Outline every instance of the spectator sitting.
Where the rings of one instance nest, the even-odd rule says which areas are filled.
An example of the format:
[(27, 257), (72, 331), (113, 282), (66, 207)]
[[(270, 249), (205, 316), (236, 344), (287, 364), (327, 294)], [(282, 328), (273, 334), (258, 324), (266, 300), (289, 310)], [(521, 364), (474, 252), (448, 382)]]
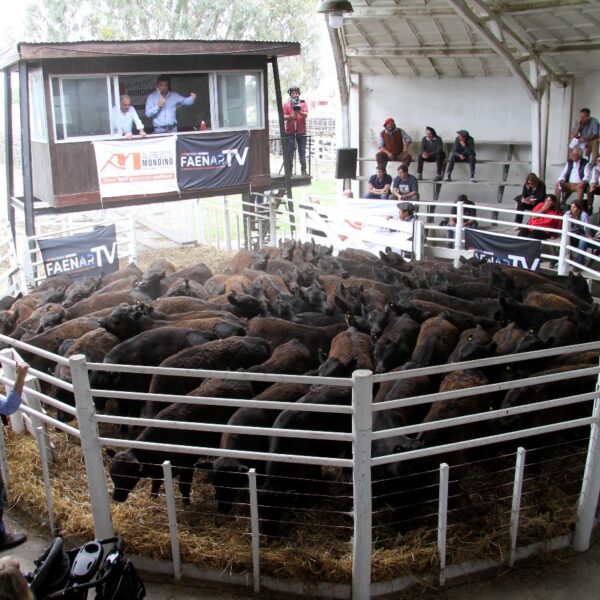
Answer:
[(418, 182), (416, 178), (408, 173), (408, 168), (403, 165), (400, 165), (397, 170), (398, 175), (394, 178), (391, 190), (393, 195), (400, 201), (406, 201), (410, 200), (415, 201), (419, 201)]
[(390, 117), (385, 120), (383, 125), (384, 129), (380, 133), (378, 140), (378, 152), (375, 157), (377, 164), (386, 167), (389, 160), (400, 160), (404, 166), (408, 166), (412, 160), (409, 149), (413, 139), (402, 128), (397, 128), (393, 118)]
[(600, 133), (600, 127), (598, 122), (595, 118), (591, 117), (591, 112), (589, 108), (582, 108), (579, 114), (579, 118), (575, 123), (571, 135), (571, 141), (569, 145), (570, 148), (579, 148), (584, 156), (595, 158), (598, 153), (598, 137)]
[[(570, 227), (570, 231), (584, 238), (586, 233), (586, 228), (584, 224), (587, 224), (589, 219), (588, 214), (585, 210), (583, 201), (577, 200), (571, 203), (570, 210), (565, 214), (569, 217), (582, 223), (571, 222)], [(586, 240), (573, 237), (571, 237), (569, 241), (569, 246), (575, 246), (581, 251), (585, 251), (587, 244)], [(575, 261), (580, 264), (584, 263), (585, 256), (578, 252), (573, 252), (572, 254)]]
[(426, 135), (422, 138), (421, 145), (421, 151), (418, 156), (417, 180), (422, 180), (423, 162), (436, 162), (436, 174), (433, 181), (441, 181), (443, 177), (443, 166), (445, 155), (443, 143), (442, 139), (438, 136), (434, 128), (426, 126)]
[(560, 207), (565, 213), (567, 200), (572, 192), (577, 191), (577, 200), (583, 200), (584, 193), (587, 187), (587, 182), (585, 178), (585, 173), (587, 160), (583, 158), (581, 149), (575, 147), (571, 152), (571, 158), (568, 159), (563, 169), (555, 186), (555, 194), (560, 200)]
[(440, 226), (447, 226), (451, 227), (447, 232), (447, 237), (454, 240), (454, 232), (457, 223), (456, 214), (457, 216), (458, 203), (462, 202), (463, 206), (463, 227), (470, 228), (477, 228), (478, 224), (475, 218), (476, 216), (476, 209), (470, 207), (475, 206), (475, 203), (469, 199), (466, 194), (460, 194), (455, 202), (455, 206), (451, 209), (451, 218), (440, 221)]
[(600, 174), (600, 156), (598, 156), (592, 161), (588, 162), (585, 169), (584, 178), (588, 183), (589, 186), (587, 192), (587, 205), (586, 209), (589, 214), (593, 214), (593, 206), (594, 196), (600, 194), (599, 176)]
[[(531, 211), (538, 203), (543, 203), (546, 197), (546, 188), (545, 183), (538, 178), (536, 174), (532, 173), (529, 173), (526, 178), (521, 194), (515, 197), (516, 204), (516, 210), (521, 211)], [(515, 214), (515, 223), (521, 224), (523, 220), (523, 214)]]
[[(586, 238), (595, 242), (594, 244), (587, 243), (585, 249), (590, 253), (597, 255), (600, 253), (600, 210), (598, 212), (591, 214), (588, 219), (587, 223), (594, 226), (599, 229), (594, 229), (590, 227), (585, 228), (585, 232)], [(586, 266), (592, 266), (596, 262), (593, 258), (584, 257)]]
[(457, 136), (454, 141), (450, 156), (447, 170), (446, 181), (451, 181), (451, 175), (456, 161), (457, 162), (468, 162), (470, 167), (470, 181), (475, 183), (475, 173), (476, 155), (474, 141), (467, 130), (462, 129), (457, 131)]
[(28, 583), (26, 579), (20, 571), (20, 565), (17, 559), (11, 556), (8, 556), (0, 558), (0, 600), (35, 600)]
[[(544, 202), (538, 204), (534, 207), (532, 212), (537, 214), (529, 219), (528, 225), (533, 226), (527, 229), (522, 228), (519, 234), (520, 237), (528, 237), (541, 240), (552, 238), (557, 236), (562, 226), (561, 220), (553, 217), (562, 217), (562, 211), (560, 211), (557, 197), (553, 194), (548, 194)], [(548, 231), (531, 228), (533, 227), (542, 227), (555, 230), (553, 231)]]
[(377, 165), (376, 174), (371, 176), (368, 183), (368, 192), (365, 198), (370, 199), (388, 199), (392, 182), (391, 176), (386, 173), (385, 165)]

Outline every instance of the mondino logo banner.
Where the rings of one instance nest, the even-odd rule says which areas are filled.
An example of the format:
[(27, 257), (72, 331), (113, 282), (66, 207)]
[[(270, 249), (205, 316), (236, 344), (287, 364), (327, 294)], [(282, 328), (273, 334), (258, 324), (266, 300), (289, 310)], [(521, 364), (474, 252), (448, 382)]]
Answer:
[(67, 237), (50, 239), (39, 239), (38, 243), (47, 277), (64, 274), (69, 274), (75, 279), (90, 276), (96, 277), (117, 271), (119, 267), (119, 263), (117, 254), (116, 229), (114, 224), (107, 226), (97, 227), (92, 232), (79, 234)]
[(176, 164), (176, 135), (136, 140), (104, 141), (93, 142), (94, 146), (99, 179), (100, 193), (103, 198), (111, 197), (167, 193), (178, 190)]

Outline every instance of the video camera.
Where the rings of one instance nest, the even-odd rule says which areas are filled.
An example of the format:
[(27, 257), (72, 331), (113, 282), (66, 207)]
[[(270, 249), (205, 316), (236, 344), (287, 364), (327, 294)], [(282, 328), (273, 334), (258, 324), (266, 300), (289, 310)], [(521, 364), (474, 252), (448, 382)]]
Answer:
[(304, 102), (299, 98), (291, 98), (290, 100), (292, 108), (295, 112), (297, 112), (301, 111), (301, 102)]

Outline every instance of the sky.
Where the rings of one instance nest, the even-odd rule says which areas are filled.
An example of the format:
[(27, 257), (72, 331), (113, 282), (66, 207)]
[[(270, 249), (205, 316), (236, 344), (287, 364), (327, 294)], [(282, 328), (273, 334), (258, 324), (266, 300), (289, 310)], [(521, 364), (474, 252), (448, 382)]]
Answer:
[(12, 46), (14, 42), (21, 41), (23, 37), (23, 32), (26, 8), (30, 3), (31, 0), (0, 0), (0, 7), (3, 17), (0, 23), (0, 38), (2, 42), (0, 50), (4, 50), (8, 46)]

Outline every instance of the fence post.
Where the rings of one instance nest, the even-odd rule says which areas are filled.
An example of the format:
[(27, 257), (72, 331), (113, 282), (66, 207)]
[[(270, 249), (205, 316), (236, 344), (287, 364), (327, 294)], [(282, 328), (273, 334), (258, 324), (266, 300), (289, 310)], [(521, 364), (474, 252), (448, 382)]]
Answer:
[(510, 541), (511, 545), (510, 549), (509, 566), (513, 567), (515, 561), (520, 511), (525, 461), (526, 451), (523, 447), (519, 447), (517, 451), (517, 456), (514, 479), (510, 529)]
[(453, 264), (456, 269), (460, 266), (460, 259), (462, 246), (463, 228), (463, 202), (457, 202), (456, 205), (457, 212), (456, 213), (456, 225), (455, 229), (454, 250), (454, 260)]
[[(594, 400), (590, 438), (581, 491), (578, 504), (575, 530), (573, 540), (573, 546), (576, 551), (584, 551), (589, 549), (591, 535), (594, 524), (600, 490), (600, 398), (598, 395)], [(600, 393), (600, 375), (596, 384), (596, 392)]]
[(113, 529), (108, 491), (102, 458), (102, 452), (97, 425), (95, 418), (95, 408), (90, 388), (88, 372), (84, 355), (78, 354), (70, 358), (69, 363), (74, 391), (77, 419), (79, 424), (81, 443), (86, 469), (88, 487), (94, 523), (96, 539), (102, 539), (113, 536)]
[(249, 487), (249, 493), (251, 524), (252, 548), (253, 578), (253, 589), (257, 595), (260, 591), (260, 554), (259, 539), (260, 535), (259, 528), (258, 499), (257, 492), (256, 469), (252, 468), (248, 471)]
[(368, 370), (358, 370), (353, 373), (352, 403), (353, 409), (353, 421), (352, 425), (353, 439), (353, 462), (354, 534), (352, 552), (352, 600), (366, 600), (370, 598), (371, 578), (372, 532), (371, 448), (372, 428), (372, 372)]
[(449, 499), (449, 465), (446, 463), (441, 463), (439, 469), (440, 474), (439, 483), (438, 514), (438, 550), (440, 566), (439, 579), (439, 584), (442, 588), (445, 584), (446, 570), (446, 551), (447, 529), (448, 497)]
[(178, 530), (174, 492), (172, 470), (172, 466), (170, 461), (165, 461), (162, 463), (164, 478), (164, 484), (167, 507), (169, 529), (171, 541), (172, 557), (174, 576), (175, 580), (180, 580), (182, 575), (181, 570), (181, 557), (178, 534)]
[(129, 263), (137, 263), (137, 244), (135, 222), (135, 214), (133, 211), (129, 213), (128, 225), (129, 231)]
[(230, 218), (230, 213), (228, 201), (228, 197), (224, 195), (223, 199), (224, 221), (224, 228), (225, 248), (227, 252), (231, 252), (232, 248), (231, 243)]
[(38, 444), (39, 451), (43, 476), (45, 493), (48, 511), (50, 530), (52, 535), (56, 535), (57, 531), (55, 522), (54, 509), (48, 462), (48, 457), (46, 449), (46, 437), (44, 428), (40, 426), (35, 428), (36, 440)]
[(275, 202), (276, 202), (273, 197), (269, 197), (269, 216), (270, 234), (269, 238), (270, 242), (269, 245), (273, 247), (277, 247), (277, 216)]
[(557, 268), (558, 275), (567, 275), (568, 271), (568, 266), (566, 262), (567, 250), (567, 246), (569, 239), (570, 220), (567, 216), (563, 216), (562, 220), (562, 224), (560, 241), (558, 263), (558, 270)]

